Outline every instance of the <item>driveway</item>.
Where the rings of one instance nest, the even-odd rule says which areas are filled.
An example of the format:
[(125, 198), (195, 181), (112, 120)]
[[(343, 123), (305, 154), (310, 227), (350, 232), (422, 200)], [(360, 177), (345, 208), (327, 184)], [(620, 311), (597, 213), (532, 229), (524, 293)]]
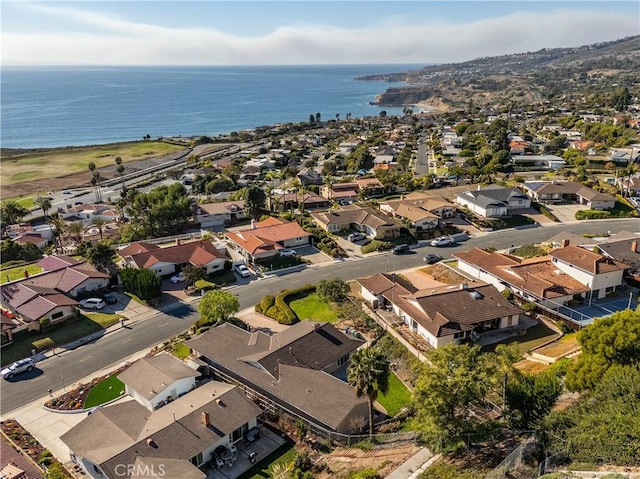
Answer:
[(575, 215), (577, 211), (588, 209), (584, 205), (570, 204), (549, 204), (545, 205), (553, 215), (557, 217), (560, 222), (576, 221)]
[(304, 259), (311, 262), (311, 264), (319, 264), (334, 261), (318, 249), (312, 246), (305, 246), (303, 247), (295, 247), (296, 252)]
[(513, 214), (517, 214), (528, 217), (540, 224), (551, 224), (554, 222), (533, 208), (524, 208), (522, 209), (517, 209), (512, 211)]

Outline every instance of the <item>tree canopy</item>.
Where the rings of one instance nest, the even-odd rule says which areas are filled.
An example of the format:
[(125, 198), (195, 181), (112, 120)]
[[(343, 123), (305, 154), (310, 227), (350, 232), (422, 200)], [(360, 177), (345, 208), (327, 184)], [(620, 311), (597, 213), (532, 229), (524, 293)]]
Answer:
[(345, 300), (350, 290), (349, 285), (339, 278), (335, 278), (328, 280), (322, 280), (317, 284), (316, 291), (321, 299), (325, 301), (339, 303)]
[(137, 193), (130, 209), (135, 220), (142, 226), (146, 236), (164, 236), (184, 232), (188, 222), (192, 215), (191, 207), (192, 201), (188, 195), (184, 185), (180, 183), (175, 183), (169, 186), (165, 185), (153, 189), (147, 193)]
[(245, 206), (244, 210), (247, 215), (257, 221), (266, 209), (266, 194), (264, 190), (257, 186), (251, 186), (246, 190)]
[(200, 302), (199, 307), (201, 318), (198, 322), (199, 325), (220, 323), (226, 321), (235, 313), (239, 312), (239, 301), (237, 296), (226, 291), (220, 290), (213, 290), (206, 293)]

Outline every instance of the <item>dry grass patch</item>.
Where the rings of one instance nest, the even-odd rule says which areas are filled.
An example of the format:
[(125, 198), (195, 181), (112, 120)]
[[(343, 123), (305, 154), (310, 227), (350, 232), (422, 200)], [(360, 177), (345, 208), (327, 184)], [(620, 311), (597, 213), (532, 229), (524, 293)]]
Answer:
[(528, 360), (525, 359), (514, 364), (517, 369), (526, 374), (536, 374), (546, 370), (549, 366), (542, 363), (537, 362)]
[(435, 280), (442, 283), (451, 284), (459, 284), (463, 282), (469, 282), (469, 279), (462, 275), (454, 271), (450, 268), (442, 264), (435, 264), (419, 269), (419, 271), (430, 276)]

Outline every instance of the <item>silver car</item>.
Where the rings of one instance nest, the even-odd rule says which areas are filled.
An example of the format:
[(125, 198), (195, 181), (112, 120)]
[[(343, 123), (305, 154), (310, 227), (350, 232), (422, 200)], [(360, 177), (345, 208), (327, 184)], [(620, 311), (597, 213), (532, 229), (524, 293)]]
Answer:
[(1, 374), (4, 379), (11, 379), (15, 377), (15, 375), (31, 371), (35, 368), (35, 364), (33, 360), (29, 358), (19, 360), (13, 363), (7, 367), (1, 370)]

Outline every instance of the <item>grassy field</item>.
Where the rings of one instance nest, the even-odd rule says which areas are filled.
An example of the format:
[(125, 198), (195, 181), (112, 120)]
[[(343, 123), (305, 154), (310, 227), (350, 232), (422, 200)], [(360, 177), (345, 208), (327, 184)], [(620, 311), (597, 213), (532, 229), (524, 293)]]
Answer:
[(24, 271), (26, 270), (30, 277), (43, 271), (41, 267), (34, 263), (31, 264), (29, 264), (7, 269), (0, 270), (0, 284), (24, 278)]
[(35, 200), (36, 197), (43, 194), (42, 192), (38, 194), (34, 194), (13, 198), (9, 198), (6, 200), (13, 200), (21, 206), (30, 211), (36, 209)]
[(101, 405), (118, 397), (120, 397), (125, 390), (124, 384), (115, 376), (111, 376), (97, 384), (91, 388), (85, 400), (83, 407), (84, 409), (95, 407)]
[(278, 464), (287, 464), (294, 461), (296, 452), (292, 445), (287, 442), (264, 459), (244, 473), (237, 479), (262, 479), (273, 478), (272, 467)]
[(297, 299), (288, 304), (299, 319), (302, 320), (310, 319), (314, 321), (334, 323), (338, 321), (338, 317), (326, 302), (321, 301), (317, 293), (313, 293), (303, 298)]
[(389, 377), (389, 390), (386, 395), (379, 395), (377, 400), (386, 410), (388, 416), (395, 416), (400, 412), (402, 408), (409, 404), (411, 400), (411, 393), (395, 374), (396, 373), (391, 373)]
[(19, 359), (30, 357), (33, 349), (39, 351), (38, 344), (47, 344), (51, 347), (59, 347), (104, 329), (109, 326), (118, 322), (122, 315), (101, 313), (85, 313), (79, 320), (68, 323), (50, 331), (42, 333), (30, 333), (17, 337), (12, 344), (2, 347), (1, 364), (3, 366)]
[(3, 153), (1, 165), (0, 180), (4, 185), (14, 184), (39, 178), (58, 177), (86, 171), (89, 176), (88, 165), (92, 161), (99, 167), (113, 165), (116, 157), (120, 156), (125, 163), (160, 156), (184, 149), (184, 146), (179, 146), (160, 141), (137, 141), (95, 146), (79, 147), (54, 148), (50, 150), (39, 150), (32, 152)]
[(547, 327), (544, 323), (541, 322), (528, 329), (525, 335), (513, 337), (505, 341), (484, 347), (483, 350), (488, 351), (493, 351), (498, 344), (510, 344), (516, 342), (519, 346), (519, 353), (524, 354), (534, 348), (539, 346), (555, 337), (559, 336), (559, 334)]

